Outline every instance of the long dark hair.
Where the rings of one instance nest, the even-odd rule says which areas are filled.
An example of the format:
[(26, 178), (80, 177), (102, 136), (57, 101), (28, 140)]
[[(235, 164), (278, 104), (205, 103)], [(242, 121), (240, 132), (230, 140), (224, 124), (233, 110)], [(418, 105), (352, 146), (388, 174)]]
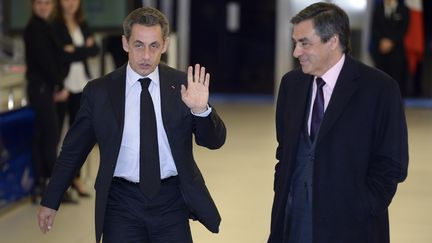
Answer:
[[(54, 10), (55, 8), (54, 15), (54, 19), (57, 21), (65, 23), (63, 22), (65, 22), (63, 9), (61, 5), (61, 0), (56, 0)], [(85, 22), (85, 17), (84, 12), (82, 6), (82, 1), (80, 0), (80, 2), (77, 11), (74, 16), (75, 20), (78, 24), (83, 24), (81, 23)]]

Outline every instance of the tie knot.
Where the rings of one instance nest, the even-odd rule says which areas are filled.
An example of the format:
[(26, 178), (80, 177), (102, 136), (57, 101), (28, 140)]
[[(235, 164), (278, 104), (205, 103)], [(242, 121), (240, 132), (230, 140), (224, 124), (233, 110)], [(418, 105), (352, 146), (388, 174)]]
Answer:
[(147, 77), (146, 78), (142, 78), (137, 80), (141, 83), (142, 89), (148, 89), (149, 85), (150, 85), (151, 79)]
[(325, 85), (325, 82), (322, 78), (318, 77), (316, 79), (317, 88), (320, 89)]

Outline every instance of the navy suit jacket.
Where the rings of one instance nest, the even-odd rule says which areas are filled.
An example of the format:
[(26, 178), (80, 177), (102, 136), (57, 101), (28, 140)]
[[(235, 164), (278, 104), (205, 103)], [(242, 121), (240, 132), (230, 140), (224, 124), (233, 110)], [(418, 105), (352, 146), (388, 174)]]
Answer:
[[(402, 182), (407, 176), (408, 157), (407, 130), (403, 105), (398, 87), (395, 81), (382, 72), (367, 66), (347, 56), (324, 116), (317, 139), (314, 157), (313, 186), (313, 243), (389, 243), (388, 207), (396, 191), (397, 183)], [(298, 145), (299, 137), (304, 127), (309, 95), (313, 78), (297, 69), (285, 74), (280, 85), (276, 111), (276, 129), (278, 145), (276, 155), (278, 162), (275, 169), (274, 191), (275, 193), (272, 211), (271, 232), (268, 243), (286, 243), (289, 226), (285, 216), (287, 201)]]
[[(120, 68), (105, 76), (88, 83), (84, 90), (80, 108), (74, 123), (66, 135), (60, 155), (54, 169), (53, 175), (41, 204), (49, 208), (58, 209), (63, 195), (69, 185), (77, 170), (81, 167), (94, 145), (98, 144), (100, 152), (100, 163), (95, 183), (96, 197), (95, 219), (96, 237), (96, 242), (100, 241), (102, 232), (107, 199), (120, 148), (123, 131), (125, 106), (126, 64)], [(212, 149), (217, 149), (224, 144), (226, 136), (226, 129), (224, 123), (217, 114), (214, 108), (208, 117), (202, 117), (192, 116), (190, 109), (182, 102), (180, 92), (181, 84), (187, 85), (186, 74), (164, 65), (159, 65), (160, 79), (161, 104), (163, 123), (178, 172), (182, 194), (189, 208), (191, 218), (198, 220), (212, 232), (217, 232), (221, 219), (216, 207), (206, 187), (202, 176), (193, 157), (192, 148), (192, 142), (193, 134), (197, 144)]]

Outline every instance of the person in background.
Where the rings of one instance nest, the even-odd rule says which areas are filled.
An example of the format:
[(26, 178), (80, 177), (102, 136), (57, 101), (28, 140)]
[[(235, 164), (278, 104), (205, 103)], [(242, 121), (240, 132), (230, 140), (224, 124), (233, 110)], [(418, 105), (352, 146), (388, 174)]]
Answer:
[(211, 149), (218, 149), (225, 143), (226, 135), (225, 125), (214, 108), (208, 104), (210, 75), (198, 64), (188, 68), (187, 74), (160, 63), (161, 55), (166, 52), (169, 44), (169, 26), (167, 18), (158, 10), (150, 7), (143, 7), (132, 11), (123, 22), (124, 35), (122, 39), (123, 48), (128, 54), (128, 63), (106, 75), (88, 83), (83, 92), (81, 106), (74, 122), (66, 136), (51, 179), (38, 211), (38, 223), (43, 234), (52, 229), (55, 216), (59, 207), (62, 195), (75, 175), (75, 171), (81, 167), (92, 148), (97, 142), (100, 152), (100, 161), (95, 186), (96, 193), (95, 212), (95, 230), (96, 242), (113, 243), (121, 242), (164, 243), (192, 243), (192, 238), (189, 223), (189, 218), (198, 220), (213, 233), (218, 232), (221, 218), (207, 188), (193, 155), (193, 138), (198, 145)]
[[(128, 56), (126, 52), (124, 52), (122, 48), (120, 48), (122, 44), (122, 34), (120, 33), (114, 33), (107, 35), (104, 40), (105, 42), (105, 47), (107, 52), (111, 54), (113, 61), (115, 69), (118, 68), (123, 65), (128, 61)], [(141, 0), (135, 0), (128, 4), (131, 4), (132, 9), (135, 9), (143, 6), (143, 1)]]
[(59, 136), (58, 116), (57, 116), (55, 103), (63, 101), (68, 98), (68, 93), (63, 87), (63, 81), (67, 72), (61, 64), (64, 53), (62, 47), (53, 33), (50, 23), (50, 19), (54, 4), (52, 0), (31, 0), (32, 11), (32, 15), (24, 31), (23, 36), (25, 47), (26, 73), (27, 87), (27, 95), (29, 102), (35, 113), (35, 123), (32, 147), (32, 160), (35, 173), (35, 187), (32, 197), (34, 203), (41, 197), (47, 182), (50, 177), (57, 155), (57, 147)]
[(285, 74), (280, 84), (276, 111), (277, 161), (274, 179), (274, 196), (269, 243), (389, 243), (389, 225), (388, 208), (399, 184), (407, 177), (408, 157), (407, 130), (402, 99), (396, 81), (383, 72), (365, 65), (350, 56), (350, 28), (348, 16), (341, 8), (334, 4), (319, 2), (306, 7), (291, 19), (292, 24), (293, 56), (299, 60), (301, 67)]
[(404, 38), (408, 29), (409, 21), (409, 10), (405, 4), (398, 0), (385, 0), (376, 5), (373, 11), (371, 28), (372, 44), (372, 57), (376, 67), (388, 74), (398, 82), (403, 97), (408, 96), (408, 79), (409, 77), (407, 59), (404, 44)]
[[(93, 35), (86, 22), (80, 0), (57, 0), (56, 11), (53, 26), (55, 33), (59, 39), (65, 51), (69, 53), (68, 58), (63, 62), (68, 73), (64, 81), (65, 88), (69, 93), (69, 97), (66, 102), (58, 103), (57, 108), (59, 116), (59, 126), (61, 132), (66, 114), (69, 116), (69, 127), (73, 122), (79, 109), (82, 92), (84, 87), (91, 78), (91, 76), (87, 59), (97, 54), (99, 49), (95, 42)], [(90, 197), (80, 177), (80, 170), (78, 170), (76, 178), (72, 181), (72, 186), (77, 192), (80, 197)]]

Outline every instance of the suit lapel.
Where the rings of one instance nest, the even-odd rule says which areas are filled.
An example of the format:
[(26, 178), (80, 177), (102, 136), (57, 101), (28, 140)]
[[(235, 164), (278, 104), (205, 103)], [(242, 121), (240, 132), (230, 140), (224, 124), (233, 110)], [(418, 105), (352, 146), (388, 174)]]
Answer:
[(178, 98), (177, 97), (180, 93), (180, 86), (181, 82), (177, 82), (179, 81), (174, 79), (177, 78), (169, 71), (167, 66), (163, 65), (159, 65), (160, 92), (161, 102), (161, 111), (164, 127), (168, 137), (170, 137), (170, 132), (168, 124), (172, 119), (179, 111), (177, 103)]
[[(290, 92), (287, 94), (288, 100), (285, 120), (288, 122), (287, 130), (287, 134), (291, 134), (289, 137), (295, 139), (299, 138), (291, 135), (296, 133), (297, 130), (302, 132), (306, 121), (307, 123), (307, 113), (309, 110), (308, 106), (309, 104), (311, 84), (312, 84), (313, 76), (307, 75), (302, 74), (295, 83), (292, 84), (292, 87), (289, 88)], [(296, 144), (295, 142), (290, 144)]]
[(349, 102), (351, 98), (358, 88), (358, 82), (356, 82), (358, 75), (357, 69), (355, 67), (355, 63), (352, 58), (347, 55), (346, 56), (345, 62), (337, 81), (323, 119), (317, 139), (318, 144), (325, 136), (330, 130), (340, 116), (347, 107)]
[(125, 99), (126, 77), (126, 65), (124, 65), (114, 73), (108, 81), (107, 79), (107, 85), (109, 97), (115, 116), (115, 118), (119, 127), (123, 128), (124, 123), (125, 103)]

